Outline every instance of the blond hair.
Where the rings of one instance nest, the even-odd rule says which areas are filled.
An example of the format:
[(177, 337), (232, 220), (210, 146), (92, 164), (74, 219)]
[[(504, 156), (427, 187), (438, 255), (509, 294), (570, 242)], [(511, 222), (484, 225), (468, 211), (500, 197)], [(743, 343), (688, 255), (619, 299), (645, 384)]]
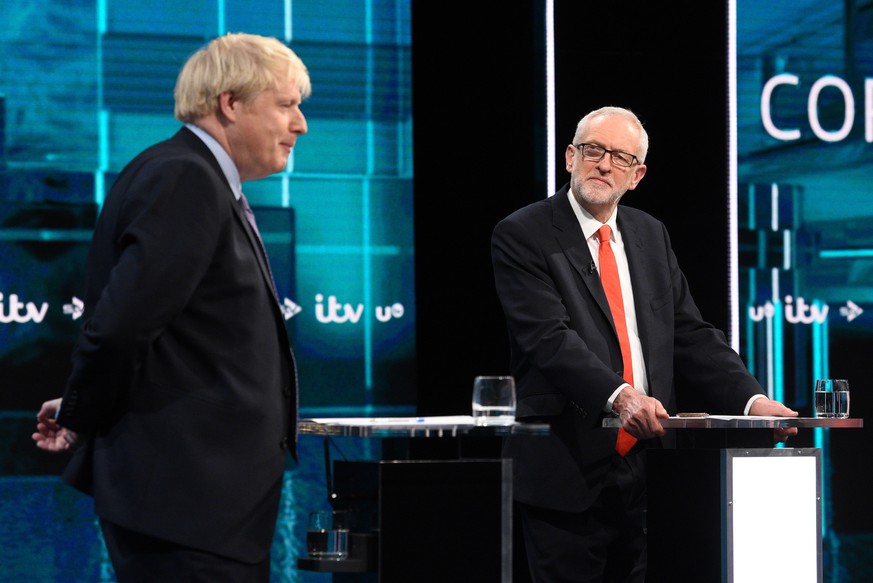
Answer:
[(216, 111), (219, 104), (219, 96), (226, 91), (244, 103), (249, 103), (264, 90), (274, 88), (288, 80), (295, 82), (303, 99), (311, 94), (311, 84), (308, 72), (303, 62), (291, 49), (275, 38), (242, 33), (232, 33), (217, 38), (193, 54), (184, 65), (178, 76), (174, 92), (175, 104), (175, 117), (182, 122), (192, 122)]

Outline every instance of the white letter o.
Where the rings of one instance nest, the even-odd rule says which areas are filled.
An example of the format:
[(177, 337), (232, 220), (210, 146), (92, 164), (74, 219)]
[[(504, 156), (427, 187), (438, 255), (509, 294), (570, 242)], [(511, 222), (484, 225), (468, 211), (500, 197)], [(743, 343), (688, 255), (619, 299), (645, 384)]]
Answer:
[[(838, 142), (847, 137), (851, 129), (855, 114), (854, 99), (850, 88), (844, 80), (838, 77), (828, 75), (817, 80), (812, 87), (808, 99), (808, 115), (811, 128), (817, 137), (824, 141), (831, 142)], [(841, 91), (845, 105), (843, 126), (835, 132), (826, 131), (820, 124), (817, 111), (817, 104), (819, 95), (826, 86), (835, 87)]]

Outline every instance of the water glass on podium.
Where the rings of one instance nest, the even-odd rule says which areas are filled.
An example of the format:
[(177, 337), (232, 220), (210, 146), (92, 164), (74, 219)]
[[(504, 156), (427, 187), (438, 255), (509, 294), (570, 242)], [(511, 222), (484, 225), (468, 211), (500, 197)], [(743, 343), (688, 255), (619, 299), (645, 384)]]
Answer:
[(475, 424), (480, 426), (497, 425), (510, 425), (515, 422), (516, 400), (514, 378), (510, 376), (477, 376), (474, 381), (474, 387), (472, 401), (472, 414)]
[(310, 513), (306, 539), (309, 558), (319, 559), (340, 560), (348, 557), (349, 543), (349, 525), (348, 512), (339, 510), (318, 510)]
[(848, 418), (850, 401), (849, 384), (847, 380), (843, 379), (817, 379), (815, 389), (815, 416), (821, 418)]

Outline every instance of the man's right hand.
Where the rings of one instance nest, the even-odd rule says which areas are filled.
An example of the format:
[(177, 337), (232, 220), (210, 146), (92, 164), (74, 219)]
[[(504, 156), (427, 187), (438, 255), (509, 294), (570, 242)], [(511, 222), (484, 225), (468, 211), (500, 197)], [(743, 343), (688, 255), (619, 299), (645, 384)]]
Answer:
[(62, 427), (55, 421), (55, 417), (61, 405), (61, 398), (44, 402), (37, 416), (37, 431), (31, 435), (37, 447), (46, 451), (55, 452), (71, 451), (76, 448), (79, 442), (78, 435), (74, 432)]
[(639, 439), (646, 439), (666, 434), (666, 430), (662, 426), (659, 419), (668, 419), (669, 415), (658, 399), (641, 394), (628, 385), (618, 395), (613, 403), (613, 410), (617, 413), (622, 422), (622, 427), (629, 433)]

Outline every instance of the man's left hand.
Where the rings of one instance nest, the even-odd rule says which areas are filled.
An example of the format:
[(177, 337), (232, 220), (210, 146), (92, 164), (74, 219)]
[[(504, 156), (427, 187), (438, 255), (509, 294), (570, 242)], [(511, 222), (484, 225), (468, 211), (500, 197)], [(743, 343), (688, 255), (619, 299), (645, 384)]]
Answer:
[[(798, 417), (798, 412), (787, 407), (783, 404), (765, 397), (755, 400), (752, 404), (749, 410), (749, 415), (754, 416), (767, 416)], [(776, 443), (786, 442), (789, 437), (797, 435), (799, 429), (793, 426), (789, 428), (778, 428), (774, 429), (774, 439)]]

